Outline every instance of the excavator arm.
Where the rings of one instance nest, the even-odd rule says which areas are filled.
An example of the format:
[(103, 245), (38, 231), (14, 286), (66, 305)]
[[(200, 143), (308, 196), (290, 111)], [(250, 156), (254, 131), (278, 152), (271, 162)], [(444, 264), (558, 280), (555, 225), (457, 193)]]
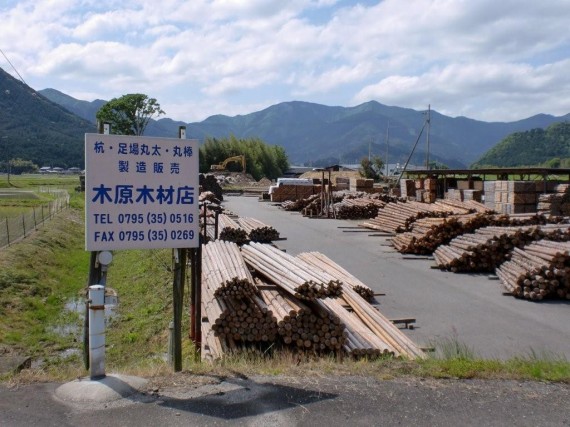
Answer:
[(246, 162), (245, 155), (240, 155), (236, 156), (233, 156), (226, 159), (222, 162), (223, 163), (211, 165), (211, 170), (216, 170), (221, 171), (226, 170), (228, 164), (235, 162), (240, 163), (242, 167), (242, 172), (245, 173), (246, 171)]

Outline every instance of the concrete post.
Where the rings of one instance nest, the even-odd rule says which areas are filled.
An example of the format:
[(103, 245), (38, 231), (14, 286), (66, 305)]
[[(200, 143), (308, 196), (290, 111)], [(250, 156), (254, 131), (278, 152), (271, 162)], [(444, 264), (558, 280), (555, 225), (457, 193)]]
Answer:
[(89, 345), (90, 375), (91, 379), (96, 379), (105, 377), (105, 311), (104, 307), (105, 293), (105, 287), (101, 285), (94, 285), (89, 287)]

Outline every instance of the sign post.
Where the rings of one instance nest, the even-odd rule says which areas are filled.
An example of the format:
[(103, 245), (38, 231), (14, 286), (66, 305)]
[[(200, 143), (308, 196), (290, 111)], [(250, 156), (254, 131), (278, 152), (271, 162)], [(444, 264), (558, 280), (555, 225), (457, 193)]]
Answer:
[[(177, 313), (181, 313), (183, 281), (186, 262), (185, 249), (199, 247), (199, 212), (198, 208), (199, 182), (198, 140), (100, 134), (85, 134), (86, 175), (85, 184), (86, 218), (85, 245), (86, 251), (105, 251), (127, 249), (174, 249), (175, 257), (179, 267), (174, 292), (175, 348), (177, 339), (181, 341), (180, 327), (176, 333)], [(175, 352), (175, 369), (181, 370), (181, 356), (176, 356), (181, 346), (181, 342)]]

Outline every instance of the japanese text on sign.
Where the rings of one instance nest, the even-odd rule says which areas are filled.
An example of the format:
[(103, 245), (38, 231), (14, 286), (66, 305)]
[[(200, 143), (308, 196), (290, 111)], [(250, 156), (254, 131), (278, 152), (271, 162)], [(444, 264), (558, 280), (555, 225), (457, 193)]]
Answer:
[(86, 249), (91, 251), (121, 249), (168, 248), (181, 248), (198, 247), (198, 241), (198, 141), (191, 140), (94, 134), (86, 134), (85, 144), (86, 174)]

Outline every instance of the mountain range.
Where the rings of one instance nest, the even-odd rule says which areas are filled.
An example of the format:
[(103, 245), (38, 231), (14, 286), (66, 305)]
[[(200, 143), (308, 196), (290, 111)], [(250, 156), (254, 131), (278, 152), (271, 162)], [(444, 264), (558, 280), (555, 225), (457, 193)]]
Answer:
[[(417, 140), (418, 144), (410, 163), (420, 165), (425, 164), (427, 144), (427, 128), (419, 135), (427, 117), (425, 111), (389, 106), (372, 101), (353, 107), (327, 106), (308, 102), (292, 101), (277, 104), (257, 112), (236, 116), (214, 115), (200, 122), (187, 123), (166, 118), (150, 121), (145, 136), (177, 137), (179, 125), (187, 126), (187, 137), (202, 140), (208, 137), (221, 138), (233, 135), (239, 138), (258, 137), (267, 143), (284, 146), (291, 163), (321, 165), (337, 163), (358, 163), (361, 158), (370, 154), (379, 156), (393, 163), (406, 161)], [(13, 151), (42, 165), (64, 160), (67, 166), (76, 166), (66, 158), (71, 152), (80, 160), (74, 161), (82, 167), (83, 133), (95, 131), (95, 114), (106, 101), (102, 100), (88, 101), (79, 100), (54, 89), (35, 91), (0, 69), (0, 106), (5, 112), (0, 119), (0, 137), (8, 139)], [(537, 128), (544, 128), (554, 123), (570, 120), (570, 114), (560, 117), (542, 114), (514, 122), (485, 122), (462, 117), (449, 117), (431, 109), (429, 132), (429, 158), (452, 167), (465, 167), (475, 162), (486, 152), (510, 134)], [(7, 89), (12, 96), (4, 96)]]

